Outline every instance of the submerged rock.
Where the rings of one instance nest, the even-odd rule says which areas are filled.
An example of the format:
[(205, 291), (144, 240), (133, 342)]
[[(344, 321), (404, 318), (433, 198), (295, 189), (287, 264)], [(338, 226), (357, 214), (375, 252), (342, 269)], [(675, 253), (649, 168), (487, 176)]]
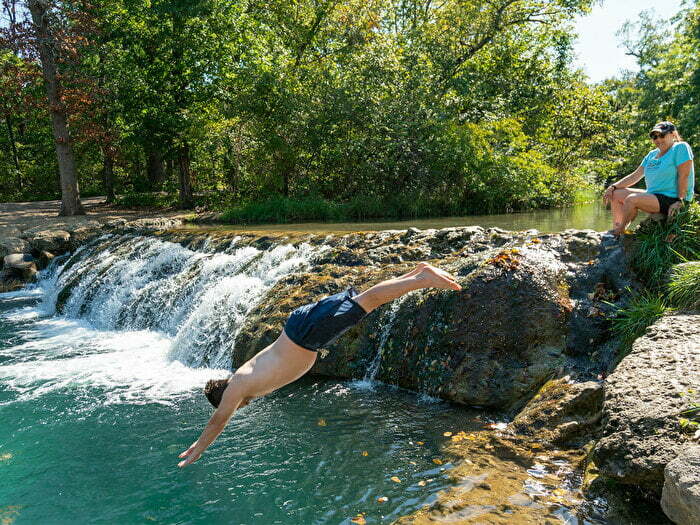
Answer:
[(661, 504), (666, 515), (677, 524), (686, 525), (700, 525), (700, 445), (688, 447), (680, 453), (678, 457), (667, 464), (664, 471), (664, 483)]
[(593, 458), (601, 474), (620, 483), (638, 485), (659, 494), (662, 490), (665, 466), (676, 457), (689, 438), (679, 426), (679, 413), (688, 407), (688, 392), (700, 386), (700, 315), (685, 313), (665, 316), (648, 329), (647, 333), (634, 343), (631, 353), (625, 357), (606, 381), (603, 428), (603, 436), (595, 447)]
[(511, 431), (517, 434), (534, 437), (543, 442), (556, 445), (581, 446), (588, 442), (596, 431), (602, 415), (603, 401), (603, 386), (600, 382), (591, 381), (576, 383), (566, 377), (547, 382), (515, 418), (509, 427)]

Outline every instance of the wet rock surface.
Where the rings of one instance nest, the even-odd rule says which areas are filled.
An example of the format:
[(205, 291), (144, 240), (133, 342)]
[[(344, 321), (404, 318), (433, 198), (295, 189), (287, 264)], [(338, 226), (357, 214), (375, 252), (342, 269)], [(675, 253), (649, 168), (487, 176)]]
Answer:
[(700, 445), (686, 447), (678, 456), (678, 457), (667, 464), (664, 473), (664, 483), (661, 504), (666, 515), (677, 524), (686, 525), (700, 525)]
[(539, 441), (559, 446), (580, 447), (586, 444), (597, 431), (601, 420), (603, 407), (603, 385), (598, 381), (575, 382), (567, 377), (547, 382), (517, 415), (509, 427), (510, 431), (516, 434), (537, 438)]
[(679, 413), (688, 407), (688, 392), (700, 386), (700, 314), (679, 313), (665, 316), (647, 330), (646, 334), (635, 341), (631, 353), (624, 358), (606, 381), (603, 426), (603, 436), (594, 449), (593, 458), (601, 474), (620, 483), (640, 486), (660, 495), (664, 480), (664, 467), (675, 458), (690, 438), (679, 426)]
[[(589, 357), (597, 348), (595, 342), (610, 340), (604, 317), (605, 302), (621, 298), (623, 286), (629, 282), (620, 245), (602, 243), (600, 234), (590, 231), (540, 235), (535, 231), (517, 232), (467, 227), (438, 230), (407, 230), (295, 239), (324, 247), (305, 274), (296, 274), (281, 280), (249, 315), (239, 334), (232, 360), (236, 367), (275, 339), (292, 309), (352, 286), (362, 290), (381, 280), (411, 270), (417, 261), (428, 261), (455, 274), (463, 288), (460, 293), (432, 290), (415, 292), (375, 311), (328, 349), (328, 355), (318, 360), (311, 373), (353, 378), (362, 377), (373, 359), (380, 359), (376, 379), (469, 405), (517, 410), (548, 380), (574, 368), (585, 374), (591, 366)], [(583, 325), (587, 329), (584, 339), (577, 332)], [(596, 366), (604, 370), (608, 364), (601, 361)]]

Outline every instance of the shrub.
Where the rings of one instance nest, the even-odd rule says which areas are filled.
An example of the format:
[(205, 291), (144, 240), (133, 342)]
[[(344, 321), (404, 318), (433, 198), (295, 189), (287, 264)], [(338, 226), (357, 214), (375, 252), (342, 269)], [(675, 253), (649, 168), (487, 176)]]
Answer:
[(666, 303), (664, 299), (661, 295), (648, 291), (634, 297), (627, 306), (618, 310), (616, 318), (613, 319), (612, 326), (613, 332), (622, 339), (623, 343), (627, 346), (631, 345), (634, 340), (644, 334), (647, 327), (651, 325), (662, 316), (667, 309)]
[(685, 309), (700, 310), (700, 262), (690, 262), (674, 266), (671, 271), (668, 286), (668, 298), (670, 303), (677, 308)]
[(640, 278), (652, 289), (660, 289), (671, 267), (676, 264), (690, 260), (700, 260), (700, 205), (693, 203), (677, 214), (671, 219), (664, 222), (644, 221), (637, 229), (631, 259), (632, 267)]

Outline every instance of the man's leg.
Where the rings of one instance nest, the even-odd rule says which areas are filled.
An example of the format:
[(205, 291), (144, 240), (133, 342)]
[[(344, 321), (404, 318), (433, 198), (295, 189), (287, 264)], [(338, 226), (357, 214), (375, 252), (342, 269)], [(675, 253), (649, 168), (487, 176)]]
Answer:
[(420, 263), (415, 269), (408, 273), (396, 278), (383, 281), (354, 297), (354, 301), (358, 303), (368, 313), (380, 306), (397, 298), (411, 291), (424, 288), (436, 288), (457, 290), (461, 289), (460, 285), (446, 272), (425, 263)]
[(652, 194), (644, 192), (642, 193), (634, 193), (629, 195), (624, 199), (622, 211), (623, 216), (620, 224), (615, 228), (613, 233), (618, 234), (623, 234), (628, 225), (635, 219), (639, 210), (649, 213), (658, 213), (660, 210), (659, 200)]

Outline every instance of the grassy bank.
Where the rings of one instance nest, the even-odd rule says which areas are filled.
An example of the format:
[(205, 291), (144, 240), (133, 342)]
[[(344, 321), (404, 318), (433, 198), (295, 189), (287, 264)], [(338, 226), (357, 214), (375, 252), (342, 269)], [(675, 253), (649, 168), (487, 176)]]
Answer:
[[(441, 199), (409, 196), (398, 194), (389, 198), (374, 196), (357, 197), (345, 202), (336, 202), (317, 196), (294, 198), (275, 196), (265, 200), (242, 203), (231, 203), (220, 193), (195, 196), (195, 207), (219, 213), (221, 222), (229, 224), (281, 224), (301, 222), (352, 222), (379, 219), (407, 219), (489, 214), (551, 208), (590, 202), (598, 197), (598, 192), (592, 188), (585, 188), (573, 192), (564, 199), (539, 198), (509, 202), (495, 199), (487, 201), (477, 200), (458, 203), (450, 196)], [(178, 204), (177, 194), (155, 193), (130, 193), (119, 197), (115, 204), (126, 207), (173, 208)]]
[(646, 288), (633, 297), (627, 306), (618, 311), (618, 315), (613, 321), (613, 332), (621, 338), (628, 351), (634, 340), (644, 334), (645, 330), (665, 313), (674, 309), (700, 310), (700, 234), (700, 205), (695, 202), (667, 222), (646, 221), (637, 228), (633, 242), (630, 261), (633, 269)]

